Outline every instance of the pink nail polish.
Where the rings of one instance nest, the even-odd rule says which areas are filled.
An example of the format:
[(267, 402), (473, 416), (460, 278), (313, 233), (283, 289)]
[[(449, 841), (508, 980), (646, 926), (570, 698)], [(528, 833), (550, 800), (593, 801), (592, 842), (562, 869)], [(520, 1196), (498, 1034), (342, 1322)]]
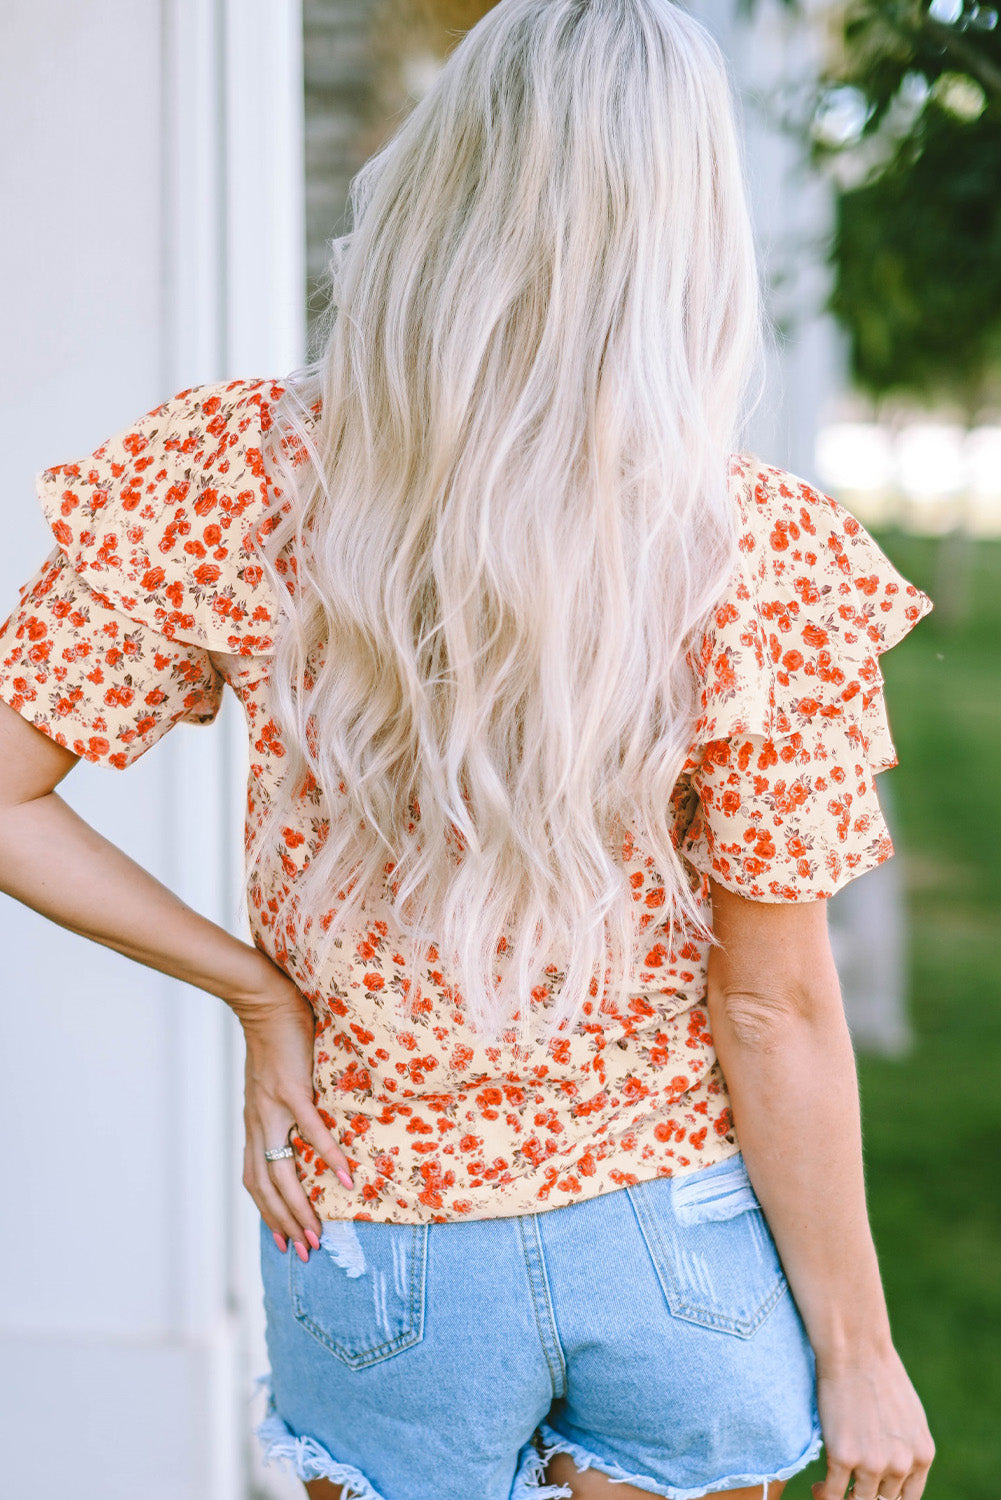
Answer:
[(342, 1168), (336, 1169), (336, 1174), (345, 1187), (349, 1188), (353, 1188), (353, 1181), (347, 1172)]
[(306, 1238), (310, 1245), (315, 1250), (320, 1250), (320, 1238), (312, 1231), (310, 1230), (306, 1232)]
[(294, 1242), (295, 1249), (300, 1258), (303, 1262), (307, 1262), (309, 1253), (305, 1245), (299, 1242)]
[(273, 1239), (278, 1249), (284, 1254), (287, 1250), (287, 1243), (283, 1236), (277, 1232), (273, 1232)]

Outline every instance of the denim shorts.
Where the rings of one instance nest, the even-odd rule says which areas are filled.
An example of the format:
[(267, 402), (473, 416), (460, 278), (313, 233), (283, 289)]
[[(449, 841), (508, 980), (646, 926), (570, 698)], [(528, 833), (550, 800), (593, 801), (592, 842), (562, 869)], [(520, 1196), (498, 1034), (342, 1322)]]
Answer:
[(425, 1224), (331, 1221), (307, 1263), (279, 1251), (262, 1222), (261, 1239), (270, 1375), (267, 1414), (258, 1431), (266, 1461), (288, 1461), (302, 1480), (324, 1477), (344, 1486), (342, 1500), (555, 1500), (571, 1490), (543, 1479), (548, 1456), (567, 1451), (579, 1471), (588, 1467), (657, 1495), (683, 1500), (787, 1478), (816, 1458), (821, 1446), (813, 1353), (740, 1154), (705, 1169), (643, 1182), (549, 1210), (510, 1217)]

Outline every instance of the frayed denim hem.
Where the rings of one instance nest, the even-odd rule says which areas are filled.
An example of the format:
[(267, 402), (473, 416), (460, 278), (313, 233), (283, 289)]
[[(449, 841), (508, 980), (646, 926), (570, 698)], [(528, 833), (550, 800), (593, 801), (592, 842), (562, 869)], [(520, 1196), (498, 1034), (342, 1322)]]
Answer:
[(276, 1411), (269, 1376), (259, 1377), (257, 1384), (267, 1390), (268, 1402), (266, 1415), (256, 1429), (256, 1436), (261, 1445), (263, 1462), (290, 1465), (298, 1478), (303, 1481), (324, 1478), (342, 1486), (342, 1500), (385, 1500), (373, 1487), (362, 1472), (353, 1466), (337, 1462), (322, 1445), (309, 1436), (298, 1437)]
[(528, 1441), (520, 1451), (518, 1464), (508, 1500), (572, 1500), (572, 1491), (568, 1485), (551, 1485), (543, 1483), (546, 1461), (535, 1444), (534, 1438)]
[(628, 1483), (669, 1500), (701, 1500), (705, 1496), (723, 1490), (762, 1486), (762, 1500), (767, 1500), (768, 1485), (772, 1482), (788, 1480), (817, 1457), (822, 1447), (822, 1434), (815, 1425), (809, 1444), (795, 1461), (767, 1475), (757, 1474), (732, 1475), (695, 1488), (684, 1489), (659, 1483), (646, 1476), (630, 1473), (613, 1461), (599, 1458), (580, 1446), (563, 1437), (546, 1423), (541, 1421), (538, 1429), (541, 1436), (540, 1447), (544, 1464), (555, 1453), (565, 1452), (571, 1456), (580, 1473), (591, 1467), (604, 1474), (613, 1482)]

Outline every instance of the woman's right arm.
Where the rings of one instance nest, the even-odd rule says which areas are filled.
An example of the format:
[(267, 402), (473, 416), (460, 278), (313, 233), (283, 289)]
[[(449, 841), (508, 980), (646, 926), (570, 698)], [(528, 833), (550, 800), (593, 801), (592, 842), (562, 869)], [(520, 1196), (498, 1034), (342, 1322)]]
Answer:
[(305, 1242), (318, 1246), (322, 1224), (300, 1183), (292, 1160), (267, 1165), (265, 1148), (283, 1145), (292, 1121), (335, 1171), (341, 1169), (350, 1183), (348, 1160), (316, 1108), (312, 1090), (313, 1011), (292, 980), (266, 954), (190, 908), (180, 898), (77, 815), (54, 790), (77, 763), (77, 757), (0, 700), (0, 890), (63, 927), (164, 974), (197, 986), (225, 1001), (241, 1021), (247, 1046), (245, 1105), (246, 1141), (244, 1183), (272, 1231), (296, 1244), (301, 1258), (306, 1258)]
[(893, 1345), (865, 1198), (858, 1089), (854, 1057), (827, 931), (826, 901), (764, 902), (745, 899), (712, 881), (713, 927), (720, 945), (710, 952), (708, 994), (711, 1031), (730, 1095), (737, 1134), (750, 1178), (764, 1211), (817, 1360), (818, 1404), (828, 1464), (825, 1482), (814, 1487), (815, 1500), (841, 1500), (854, 1476), (854, 1500), (919, 1500), (935, 1450), (921, 1404)]

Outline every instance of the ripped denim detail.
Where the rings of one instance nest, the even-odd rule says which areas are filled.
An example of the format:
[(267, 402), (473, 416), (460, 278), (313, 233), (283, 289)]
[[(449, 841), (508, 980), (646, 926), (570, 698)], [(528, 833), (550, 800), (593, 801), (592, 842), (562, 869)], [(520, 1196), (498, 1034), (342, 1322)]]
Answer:
[(351, 1221), (325, 1221), (321, 1236), (321, 1246), (346, 1273), (348, 1277), (355, 1278), (364, 1274), (366, 1269), (365, 1258), (357, 1232)]
[(423, 1337), (428, 1225), (424, 1224), (387, 1225), (341, 1220), (324, 1222), (320, 1250), (306, 1263), (294, 1260), (288, 1271), (292, 1314), (298, 1323), (333, 1355), (351, 1368), (361, 1369), (397, 1355), (421, 1342)]
[[(768, 1488), (771, 1483), (787, 1480), (804, 1468), (818, 1456), (822, 1445), (820, 1429), (815, 1427), (808, 1445), (801, 1455), (791, 1463), (770, 1474), (740, 1474), (724, 1477), (694, 1488), (682, 1488), (661, 1483), (647, 1476), (631, 1473), (613, 1461), (598, 1458), (579, 1445), (563, 1437), (545, 1422), (539, 1424), (541, 1454), (545, 1464), (555, 1453), (568, 1453), (580, 1473), (591, 1467), (616, 1482), (628, 1483), (666, 1500), (699, 1500), (718, 1491), (762, 1486), (762, 1500), (768, 1500)], [(569, 1494), (570, 1490), (560, 1490), (559, 1494)]]
[(547, 1462), (538, 1445), (539, 1429), (521, 1450), (509, 1500), (572, 1500), (572, 1491), (568, 1485), (545, 1483), (545, 1470)]
[(679, 1224), (726, 1221), (748, 1210), (760, 1210), (760, 1205), (749, 1178), (742, 1156), (738, 1155), (710, 1168), (676, 1175), (670, 1179), (671, 1207)]
[(389, 1500), (375, 1489), (362, 1472), (353, 1466), (336, 1461), (328, 1451), (311, 1436), (297, 1436), (277, 1412), (269, 1375), (258, 1377), (257, 1384), (267, 1392), (267, 1408), (265, 1416), (256, 1429), (256, 1436), (262, 1448), (262, 1460), (265, 1465), (276, 1464), (289, 1467), (302, 1482), (322, 1478), (343, 1486), (341, 1500)]
[[(354, 1466), (338, 1462), (319, 1442), (308, 1436), (297, 1436), (277, 1412), (269, 1374), (258, 1377), (257, 1384), (267, 1395), (267, 1413), (255, 1431), (262, 1448), (262, 1460), (265, 1465), (275, 1464), (288, 1468), (303, 1482), (323, 1478), (343, 1486), (342, 1500), (390, 1500), (375, 1489), (363, 1473)], [(544, 1483), (546, 1460), (537, 1445), (538, 1430), (520, 1451), (509, 1500), (570, 1500), (572, 1492), (568, 1485)]]

